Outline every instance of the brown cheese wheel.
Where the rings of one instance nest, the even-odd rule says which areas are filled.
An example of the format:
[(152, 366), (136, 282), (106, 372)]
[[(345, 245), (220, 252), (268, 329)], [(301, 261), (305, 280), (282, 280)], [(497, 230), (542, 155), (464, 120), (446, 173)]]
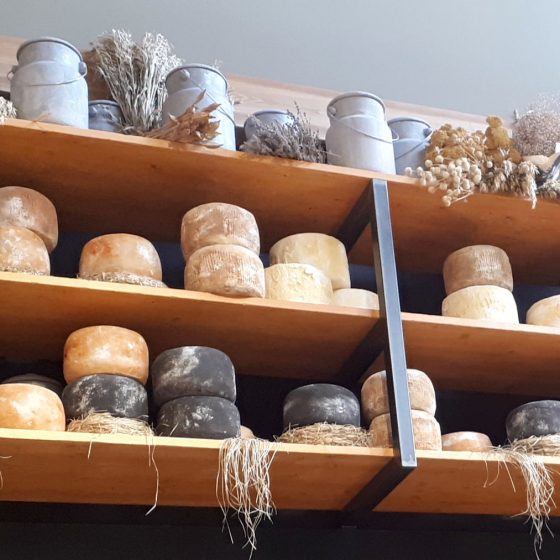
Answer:
[(58, 431), (64, 431), (66, 426), (64, 409), (61, 400), (56, 393), (47, 388), (25, 383), (0, 384), (0, 428), (24, 429)]
[[(389, 402), (385, 370), (372, 374), (363, 384), (361, 393), (362, 411), (366, 423), (370, 423), (373, 418), (385, 414), (389, 413)], [(408, 369), (408, 385), (411, 407), (412, 409), (422, 411), (434, 416), (436, 409), (436, 399), (434, 387), (430, 379), (424, 372), (414, 369)]]
[[(440, 425), (433, 416), (425, 412), (413, 410), (411, 413), (412, 417), (413, 430), (416, 449), (423, 450), (442, 450), (442, 442)], [(369, 430), (372, 447), (392, 447), (393, 445), (390, 418), (390, 414), (384, 414), (373, 419), (370, 425)]]
[(16, 226), (0, 226), (0, 271), (17, 272), (45, 275), (50, 275), (50, 261), (48, 252), (41, 238), (31, 231), (25, 228)]
[(486, 434), (469, 431), (462, 431), (460, 432), (449, 433), (442, 436), (442, 449), (448, 451), (463, 451), (484, 452), (492, 450), (492, 443), (490, 439)]
[(560, 327), (560, 296), (557, 295), (543, 299), (538, 301), (529, 308), (526, 319), (527, 324), (556, 327)]
[(295, 263), (284, 263), (271, 266), (265, 269), (266, 297), (270, 299), (308, 303), (330, 304), (333, 294), (331, 281), (322, 271), (311, 265)]
[(465, 247), (450, 254), (444, 262), (443, 273), (446, 291), (448, 295), (468, 286), (492, 285), (501, 287), (513, 291), (513, 279), (511, 265), (506, 252), (499, 248), (489, 245), (475, 245)]
[(240, 437), (243, 439), (255, 439), (255, 435), (251, 429), (245, 426), (241, 425), (240, 430)]
[(73, 332), (67, 339), (64, 349), (63, 371), (66, 382), (71, 383), (84, 376), (95, 374), (110, 374), (126, 376), (145, 384), (148, 377), (148, 370), (149, 356), (147, 344), (141, 335), (134, 331), (121, 327), (101, 325), (83, 328)]
[(35, 190), (18, 186), (9, 186), (0, 188), (0, 225), (9, 225), (23, 227), (32, 231), (42, 239), (49, 253), (56, 247), (58, 240), (58, 225), (56, 209), (49, 199)]

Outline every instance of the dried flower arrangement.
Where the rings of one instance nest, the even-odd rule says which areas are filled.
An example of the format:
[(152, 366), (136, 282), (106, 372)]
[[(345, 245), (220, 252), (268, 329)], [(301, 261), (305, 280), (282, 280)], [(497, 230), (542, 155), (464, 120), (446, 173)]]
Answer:
[(8, 100), (0, 96), (0, 124), (2, 124), (6, 118), (16, 118), (17, 117), (15, 106)]
[(296, 114), (287, 111), (291, 118), (290, 122), (281, 124), (274, 122), (266, 124), (257, 120), (255, 134), (241, 146), (241, 150), (247, 153), (271, 156), (310, 162), (321, 163), (326, 163), (326, 152), (317, 132), (313, 131), (308, 118), (296, 104)]

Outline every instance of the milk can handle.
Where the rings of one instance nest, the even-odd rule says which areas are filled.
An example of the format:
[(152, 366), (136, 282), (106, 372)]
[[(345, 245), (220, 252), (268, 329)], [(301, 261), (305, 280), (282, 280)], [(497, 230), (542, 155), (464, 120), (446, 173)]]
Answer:
[(18, 65), (13, 65), (12, 67), (7, 74), (7, 78), (10, 82), (18, 68)]
[(394, 131), (390, 129), (392, 138), (389, 140), (375, 136), (363, 131), (348, 124), (342, 119), (336, 117), (336, 111), (335, 107), (331, 106), (327, 108), (327, 112), (328, 116), (354, 132), (355, 132), (364, 136), (384, 143), (391, 144), (399, 140), (399, 135)]
[(83, 77), (85, 77), (86, 76), (88, 71), (86, 63), (82, 61), (79, 62), (78, 70), (79, 74)]

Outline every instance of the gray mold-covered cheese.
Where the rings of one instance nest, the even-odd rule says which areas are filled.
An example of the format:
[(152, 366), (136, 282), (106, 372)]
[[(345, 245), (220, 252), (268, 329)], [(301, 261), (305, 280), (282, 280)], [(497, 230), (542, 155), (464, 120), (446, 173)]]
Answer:
[(560, 401), (551, 400), (529, 402), (514, 409), (508, 414), (506, 421), (506, 430), (508, 438), (511, 442), (520, 439), (524, 439), (534, 436), (540, 437), (560, 433)]

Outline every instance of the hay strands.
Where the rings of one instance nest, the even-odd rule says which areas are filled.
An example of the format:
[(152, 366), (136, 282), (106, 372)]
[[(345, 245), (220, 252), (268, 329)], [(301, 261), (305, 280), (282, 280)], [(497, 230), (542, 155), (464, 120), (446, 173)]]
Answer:
[(362, 428), (351, 425), (341, 425), (325, 423), (318, 423), (308, 426), (287, 428), (282, 435), (277, 438), (277, 442), (295, 444), (322, 445), (369, 447), (371, 438), (370, 434)]

